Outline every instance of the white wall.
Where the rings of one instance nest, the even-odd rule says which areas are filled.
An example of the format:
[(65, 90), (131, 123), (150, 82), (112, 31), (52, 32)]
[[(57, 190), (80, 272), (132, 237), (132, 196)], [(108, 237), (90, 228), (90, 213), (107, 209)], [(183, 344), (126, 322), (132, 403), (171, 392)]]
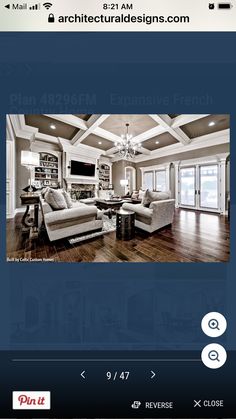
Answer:
[(15, 138), (14, 134), (9, 117), (7, 115), (6, 120), (6, 218), (13, 218), (15, 214)]

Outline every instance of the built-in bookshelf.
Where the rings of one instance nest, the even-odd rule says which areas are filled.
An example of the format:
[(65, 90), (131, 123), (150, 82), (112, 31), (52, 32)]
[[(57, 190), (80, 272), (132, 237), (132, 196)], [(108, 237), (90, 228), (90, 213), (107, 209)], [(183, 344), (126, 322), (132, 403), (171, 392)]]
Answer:
[(111, 180), (111, 172), (110, 174), (111, 169), (109, 165), (105, 164), (100, 164), (99, 167), (99, 187), (104, 190), (108, 189), (110, 188)]
[(35, 187), (40, 188), (48, 186), (56, 188), (59, 186), (59, 166), (58, 157), (54, 155), (49, 153), (41, 152), (40, 155), (40, 166), (36, 167), (35, 166), (34, 185)]

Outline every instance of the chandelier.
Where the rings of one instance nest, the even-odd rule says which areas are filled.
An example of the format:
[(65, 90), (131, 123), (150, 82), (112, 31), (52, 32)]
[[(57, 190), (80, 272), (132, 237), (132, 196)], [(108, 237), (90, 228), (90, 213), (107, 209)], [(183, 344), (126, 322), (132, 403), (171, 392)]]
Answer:
[(137, 152), (138, 151), (139, 151), (141, 147), (141, 143), (139, 143), (136, 141), (134, 141), (132, 135), (128, 133), (129, 125), (128, 123), (126, 124), (127, 130), (125, 135), (121, 135), (121, 139), (120, 141), (115, 143), (115, 145), (118, 149), (118, 152), (120, 157), (129, 159), (130, 158), (134, 158)]

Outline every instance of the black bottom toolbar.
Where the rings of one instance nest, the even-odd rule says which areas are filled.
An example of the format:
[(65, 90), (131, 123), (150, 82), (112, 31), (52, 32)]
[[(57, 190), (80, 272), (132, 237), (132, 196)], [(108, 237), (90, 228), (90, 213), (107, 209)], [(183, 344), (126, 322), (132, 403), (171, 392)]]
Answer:
[(89, 352), (71, 351), (21, 352), (0, 352), (0, 377), (1, 417), (35, 418), (40, 417), (55, 417), (59, 418), (82, 417), (124, 418), (153, 417), (168, 418), (172, 417), (193, 418), (232, 417), (235, 413), (235, 380), (236, 352), (229, 352), (227, 362), (222, 368), (215, 370), (209, 369), (202, 363), (200, 353), (195, 351), (145, 352)]

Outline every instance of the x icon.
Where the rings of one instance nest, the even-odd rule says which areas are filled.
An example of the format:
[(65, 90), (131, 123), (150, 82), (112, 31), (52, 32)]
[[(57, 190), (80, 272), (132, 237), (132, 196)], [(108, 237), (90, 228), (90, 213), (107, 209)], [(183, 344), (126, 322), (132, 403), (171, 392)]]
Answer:
[(198, 401), (194, 400), (194, 408), (197, 407), (201, 407), (201, 400)]

